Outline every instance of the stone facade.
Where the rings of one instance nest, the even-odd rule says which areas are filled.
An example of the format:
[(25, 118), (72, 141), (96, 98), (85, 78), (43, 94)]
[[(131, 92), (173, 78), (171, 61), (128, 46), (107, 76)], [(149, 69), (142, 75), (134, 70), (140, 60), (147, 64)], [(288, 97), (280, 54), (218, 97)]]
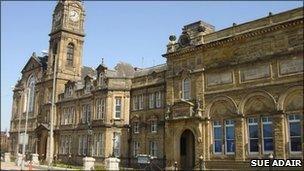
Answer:
[[(303, 104), (303, 8), (295, 9), (217, 31), (209, 24), (201, 21), (186, 25), (178, 39), (174, 35), (170, 36), (166, 54), (162, 55), (167, 59), (166, 64), (145, 68), (135, 68), (126, 63), (120, 63), (113, 69), (108, 69), (103, 62), (95, 69), (82, 66), (82, 59), (84, 11), (83, 3), (78, 1), (59, 1), (54, 11), (52, 30), (50, 34), (50, 46), (48, 55), (39, 58), (34, 52), (22, 71), (22, 77), (15, 86), (11, 124), (12, 150), (15, 155), (18, 151), (18, 134), (24, 131), (26, 113), (29, 117), (27, 130), (30, 137), (27, 153), (38, 153), (40, 160), (44, 161), (51, 150), (56, 161), (81, 164), (84, 157), (91, 156), (95, 158), (95, 165), (103, 165), (106, 159), (113, 155), (119, 157), (121, 166), (138, 167), (137, 155), (147, 154), (153, 157), (153, 165), (159, 167), (173, 167), (177, 161), (177, 167), (183, 169), (198, 168), (200, 164), (199, 158), (203, 159), (206, 168), (217, 169), (240, 168), (244, 169), (249, 167), (249, 159), (254, 158), (267, 158), (271, 152), (277, 158), (303, 158), (303, 123)], [(51, 127), (51, 123), (54, 127), (54, 148), (49, 148), (51, 143), (49, 134)], [(301, 131), (296, 135), (291, 135), (290, 124)], [(52, 117), (51, 100), (56, 101)], [(30, 82), (34, 79), (34, 96)], [(254, 137), (249, 133), (256, 128)]]

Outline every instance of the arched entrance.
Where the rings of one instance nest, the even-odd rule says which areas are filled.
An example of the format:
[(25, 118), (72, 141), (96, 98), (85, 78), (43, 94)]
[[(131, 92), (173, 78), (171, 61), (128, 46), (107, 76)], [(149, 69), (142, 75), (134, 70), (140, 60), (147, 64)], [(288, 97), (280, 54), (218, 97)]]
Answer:
[(188, 130), (185, 130), (182, 134), (180, 140), (180, 161), (181, 169), (184, 170), (189, 170), (194, 168), (195, 162), (195, 139), (193, 134), (192, 131)]

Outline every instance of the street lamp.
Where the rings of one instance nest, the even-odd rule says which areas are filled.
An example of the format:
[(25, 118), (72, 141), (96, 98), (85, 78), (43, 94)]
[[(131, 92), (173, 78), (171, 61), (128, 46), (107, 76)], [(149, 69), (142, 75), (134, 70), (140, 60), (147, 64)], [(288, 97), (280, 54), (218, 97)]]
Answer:
[(175, 161), (174, 164), (174, 170), (177, 171), (177, 161)]
[(274, 157), (272, 153), (270, 153), (268, 157), (269, 157), (270, 161), (270, 164), (269, 171), (272, 171), (272, 167), (273, 159)]
[(203, 156), (201, 154), (199, 157), (200, 167), (200, 169), (201, 171), (204, 170), (204, 165)]

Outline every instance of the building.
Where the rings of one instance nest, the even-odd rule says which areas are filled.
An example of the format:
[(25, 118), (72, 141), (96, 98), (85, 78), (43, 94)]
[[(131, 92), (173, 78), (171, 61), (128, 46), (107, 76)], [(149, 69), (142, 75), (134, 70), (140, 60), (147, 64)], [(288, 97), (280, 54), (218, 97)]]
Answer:
[[(138, 167), (136, 155), (147, 154), (154, 156), (153, 163), (160, 167), (172, 167), (177, 161), (177, 167), (183, 169), (198, 168), (202, 159), (206, 167), (211, 169), (248, 168), (250, 158), (267, 158), (272, 152), (275, 158), (303, 158), (303, 9), (299, 8), (266, 17), (217, 31), (211, 24), (200, 21), (184, 26), (182, 34), (178, 38), (174, 35), (170, 36), (166, 54), (162, 55), (167, 59), (166, 64), (145, 68), (137, 68), (125, 63), (120, 63), (113, 69), (108, 69), (102, 61), (96, 69), (82, 65), (82, 51), (84, 40), (84, 30), (85, 12), (82, 2), (60, 0), (54, 10), (48, 55), (40, 57), (33, 53), (22, 71), (22, 77), (17, 83), (14, 89), (13, 105), (10, 134), (12, 138), (12, 151), (15, 155), (22, 148), (18, 146), (18, 133), (24, 132), (26, 115), (28, 112), (28, 124), (29, 142), (27, 146), (27, 153), (38, 153), (42, 161), (53, 155), (56, 160), (81, 164), (83, 156), (94, 156), (97, 165), (102, 164), (106, 158), (113, 155), (121, 158), (121, 166)], [(50, 136), (51, 120), (54, 127), (54, 142)], [(51, 102), (53, 96), (56, 104), (52, 110)]]
[(5, 152), (9, 152), (10, 150), (10, 146), (11, 144), (10, 139), (6, 131), (1, 131), (1, 149), (0, 147), (1, 151), (1, 154)]

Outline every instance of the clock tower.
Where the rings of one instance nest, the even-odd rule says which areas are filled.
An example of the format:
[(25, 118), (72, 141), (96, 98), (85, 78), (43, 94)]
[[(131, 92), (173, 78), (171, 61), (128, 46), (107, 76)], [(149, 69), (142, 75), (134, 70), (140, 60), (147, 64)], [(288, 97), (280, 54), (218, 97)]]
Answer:
[[(57, 78), (65, 80), (76, 80), (80, 79), (81, 75), (82, 57), (84, 37), (84, 19), (85, 13), (82, 1), (76, 0), (59, 0), (56, 6), (53, 14), (52, 25), (51, 33), (49, 34), (50, 38), (49, 45), (48, 72), (49, 79), (52, 79), (52, 75), (55, 68), (57, 68)], [(54, 66), (56, 62), (57, 67)], [(57, 61), (55, 62), (55, 58)]]

